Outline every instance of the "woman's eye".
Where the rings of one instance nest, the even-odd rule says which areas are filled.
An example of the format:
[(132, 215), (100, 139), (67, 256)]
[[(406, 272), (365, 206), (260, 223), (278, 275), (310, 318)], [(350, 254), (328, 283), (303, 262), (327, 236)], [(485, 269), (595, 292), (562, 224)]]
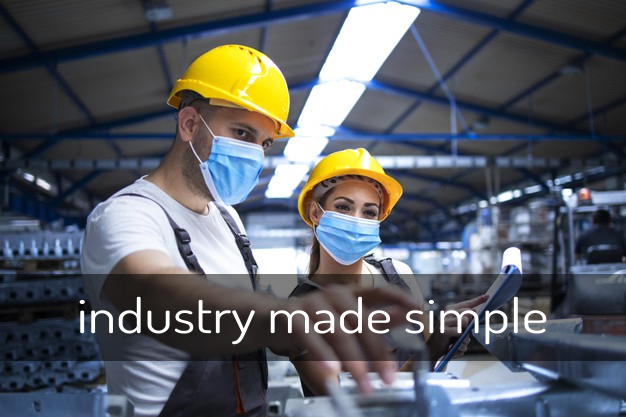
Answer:
[(370, 210), (366, 210), (364, 213), (365, 216), (373, 218), (378, 219), (378, 212), (376, 211)]
[(268, 150), (272, 147), (273, 143), (273, 141), (269, 139), (268, 139), (264, 141), (263, 140), (262, 146), (264, 150)]
[(334, 207), (338, 210), (341, 211), (349, 211), (350, 209), (350, 207), (348, 205), (344, 204), (338, 204)]

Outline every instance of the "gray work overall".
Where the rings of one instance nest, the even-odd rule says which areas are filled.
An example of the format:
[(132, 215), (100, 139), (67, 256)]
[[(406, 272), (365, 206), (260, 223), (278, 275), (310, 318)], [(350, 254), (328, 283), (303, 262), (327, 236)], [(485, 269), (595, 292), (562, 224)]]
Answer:
[[(191, 357), (158, 417), (255, 417), (266, 416), (267, 412), (266, 394), (268, 383), (268, 372), (265, 351), (259, 350), (251, 353), (225, 356)], [(190, 237), (186, 230), (179, 227), (160, 204), (151, 198), (143, 195), (127, 193), (118, 196), (132, 196), (146, 198), (161, 206), (175, 234), (179, 251), (189, 270), (200, 274), (204, 273), (190, 247)], [(241, 233), (236, 223), (225, 207), (216, 204), (219, 210), (234, 236), (251, 278), (253, 289), (256, 289), (256, 279), (257, 265), (252, 255), (249, 241), (245, 234)]]

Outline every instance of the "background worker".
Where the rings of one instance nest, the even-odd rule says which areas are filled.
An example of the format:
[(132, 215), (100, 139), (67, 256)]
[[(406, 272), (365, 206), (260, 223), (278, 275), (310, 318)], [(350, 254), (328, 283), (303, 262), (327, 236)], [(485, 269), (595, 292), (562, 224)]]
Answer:
[[(395, 259), (368, 256), (381, 242), (379, 235), (379, 225), (391, 212), (402, 193), (402, 187), (395, 179), (386, 174), (380, 165), (364, 148), (336, 151), (322, 159), (313, 169), (299, 196), (298, 207), (301, 217), (313, 230), (308, 277), (294, 289), (291, 296), (298, 296), (324, 289), (333, 284), (345, 285), (349, 284), (369, 288), (397, 287), (410, 294), (422, 311), (426, 312), (425, 300), (409, 265)], [(326, 381), (337, 381), (336, 375), (318, 367), (309, 354), (305, 353), (295, 358), (294, 363), (303, 381), (303, 389), (307, 395), (326, 395)], [(458, 336), (455, 319), (446, 323), (445, 332), (430, 334), (426, 314), (419, 316), (425, 329), (423, 333), (431, 356), (432, 363), (445, 354), (452, 338)], [(486, 295), (448, 307), (459, 312), (478, 306), (486, 300)], [(396, 357), (401, 363), (410, 359), (410, 354), (397, 349)], [(466, 351), (469, 337), (458, 351), (459, 356)], [(468, 324), (469, 318), (464, 315), (464, 326)], [(408, 362), (405, 370), (411, 370)]]
[(592, 220), (593, 225), (592, 228), (581, 234), (576, 241), (575, 252), (578, 259), (583, 259), (587, 264), (608, 263), (616, 263), (623, 262), (626, 258), (626, 243), (622, 234), (611, 227), (611, 216), (608, 210), (601, 208), (594, 212)]
[[(109, 392), (124, 395), (135, 405), (135, 416), (262, 416), (266, 414), (267, 367), (263, 347), (287, 354), (305, 347), (320, 361), (319, 366), (334, 368), (336, 361), (344, 361), (362, 389), (368, 390), (365, 364), (353, 360), (363, 353), (372, 358), (391, 359), (383, 339), (372, 333), (352, 335), (339, 332), (323, 335), (313, 332), (305, 333), (303, 322), (295, 318), (292, 334), (287, 334), (285, 321), (278, 321), (276, 334), (269, 333), (271, 310), (304, 311), (313, 317), (318, 310), (327, 310), (335, 314), (357, 307), (357, 297), (362, 296), (364, 305), (393, 304), (392, 315), (395, 319), (416, 306), (406, 296), (396, 291), (338, 289), (296, 300), (279, 300), (253, 293), (256, 283), (256, 268), (238, 215), (230, 205), (243, 201), (256, 183), (263, 164), (264, 152), (276, 139), (293, 136), (293, 131), (286, 123), (289, 107), (289, 95), (286, 82), (278, 67), (265, 55), (251, 48), (238, 45), (224, 45), (211, 50), (197, 58), (174, 85), (167, 102), (177, 110), (176, 133), (172, 146), (157, 169), (136, 181), (96, 207), (88, 218), (81, 262), (86, 287), (94, 310), (109, 310), (117, 323), (122, 311), (134, 310), (139, 296), (143, 312), (151, 311), (154, 329), (166, 328), (165, 312), (188, 312), (184, 319), (198, 324), (198, 304), (201, 300), (206, 311), (237, 311), (242, 318), (254, 312), (246, 338), (236, 346), (231, 343), (239, 337), (239, 327), (232, 315), (223, 315), (219, 334), (214, 321), (206, 320), (203, 327), (212, 334), (195, 330), (187, 335), (174, 332), (140, 334), (98, 329), (97, 336), (105, 362)], [(381, 361), (376, 369), (387, 382), (393, 379), (393, 363)]]

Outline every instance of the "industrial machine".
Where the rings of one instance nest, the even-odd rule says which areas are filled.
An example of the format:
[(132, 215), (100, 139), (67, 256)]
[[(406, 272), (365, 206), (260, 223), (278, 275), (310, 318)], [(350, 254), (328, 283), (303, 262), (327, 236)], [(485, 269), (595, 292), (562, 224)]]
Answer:
[(575, 256), (575, 242), (579, 235), (591, 225), (591, 217), (598, 208), (605, 208), (611, 212), (613, 226), (623, 234), (626, 230), (626, 191), (592, 191), (585, 188), (565, 199), (557, 222), (556, 235), (560, 251), (555, 251), (555, 262), (560, 264), (553, 277), (552, 298), (554, 317), (583, 317), (583, 333), (626, 335), (626, 263), (602, 263), (586, 264)]
[[(487, 334), (487, 324), (473, 333), (473, 337), (480, 342), (492, 356), (492, 360), (502, 364), (504, 373), (492, 377), (491, 384), (478, 384), (468, 379), (457, 378), (453, 373), (428, 372), (425, 368), (429, 363), (425, 345), (420, 339), (395, 331), (391, 336), (397, 346), (412, 352), (418, 360), (412, 373), (404, 373), (392, 386), (387, 386), (373, 374), (375, 393), (366, 395), (359, 394), (349, 375), (342, 375), (339, 388), (329, 386), (329, 397), (297, 398), (288, 399), (285, 411), (287, 417), (337, 416), (362, 417), (386, 416), (397, 417), (426, 417), (433, 416), (454, 417), (477, 416), (500, 417), (516, 416), (533, 417), (578, 416), (592, 417), (609, 416), (626, 416), (626, 336), (583, 334), (584, 318), (577, 318), (546, 320), (521, 329), (512, 324)], [(525, 379), (511, 383), (513, 374), (524, 373)], [(515, 295), (515, 290), (508, 294), (505, 301)]]
[(526, 372), (535, 377), (522, 383), (509, 384), (508, 377), (489, 386), (479, 386), (450, 374), (430, 373), (418, 367), (411, 373), (406, 373), (391, 386), (386, 386), (373, 375), (375, 392), (368, 395), (358, 394), (353, 381), (346, 375), (342, 375), (339, 389), (333, 389), (330, 396), (302, 399), (288, 399), (286, 409), (286, 417), (336, 416), (363, 417), (367, 416), (416, 417), (438, 416), (451, 417), (478, 416), (500, 417), (507, 416), (542, 417), (553, 416), (617, 417), (626, 415), (626, 337), (578, 334), (582, 327), (581, 319), (565, 320), (550, 320), (544, 324), (545, 332), (541, 334), (507, 331), (502, 333), (486, 347), (513, 372)]

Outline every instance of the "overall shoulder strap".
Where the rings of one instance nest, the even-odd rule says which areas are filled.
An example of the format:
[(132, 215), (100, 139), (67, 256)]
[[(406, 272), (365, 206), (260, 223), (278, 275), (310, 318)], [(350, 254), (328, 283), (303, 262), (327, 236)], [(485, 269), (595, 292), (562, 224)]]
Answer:
[(404, 280), (398, 273), (397, 270), (393, 264), (392, 258), (375, 257), (372, 253), (363, 258), (364, 261), (380, 269), (382, 269), (383, 273), (382, 275), (389, 284), (390, 285), (395, 285), (410, 293), (412, 293), (408, 285)]
[(241, 232), (235, 220), (225, 206), (215, 203), (222, 216), (232, 232), (239, 250), (243, 258), (245, 264), (250, 276), (254, 290), (256, 290), (257, 284), (257, 276), (258, 266), (254, 258), (250, 245), (250, 241), (246, 234)]
[(171, 217), (163, 206), (155, 200), (147, 196), (135, 193), (126, 193), (115, 196), (117, 197), (126, 196), (140, 197), (154, 202), (162, 209), (170, 224), (175, 235), (177, 246), (180, 254), (189, 270), (196, 273), (205, 274), (190, 246), (191, 239), (188, 232), (183, 228), (179, 227), (175, 221)]
[(305, 282), (296, 286), (289, 295), (288, 298), (294, 297), (298, 297), (302, 296), (311, 292), (320, 291), (320, 288), (310, 284), (310, 283)]

